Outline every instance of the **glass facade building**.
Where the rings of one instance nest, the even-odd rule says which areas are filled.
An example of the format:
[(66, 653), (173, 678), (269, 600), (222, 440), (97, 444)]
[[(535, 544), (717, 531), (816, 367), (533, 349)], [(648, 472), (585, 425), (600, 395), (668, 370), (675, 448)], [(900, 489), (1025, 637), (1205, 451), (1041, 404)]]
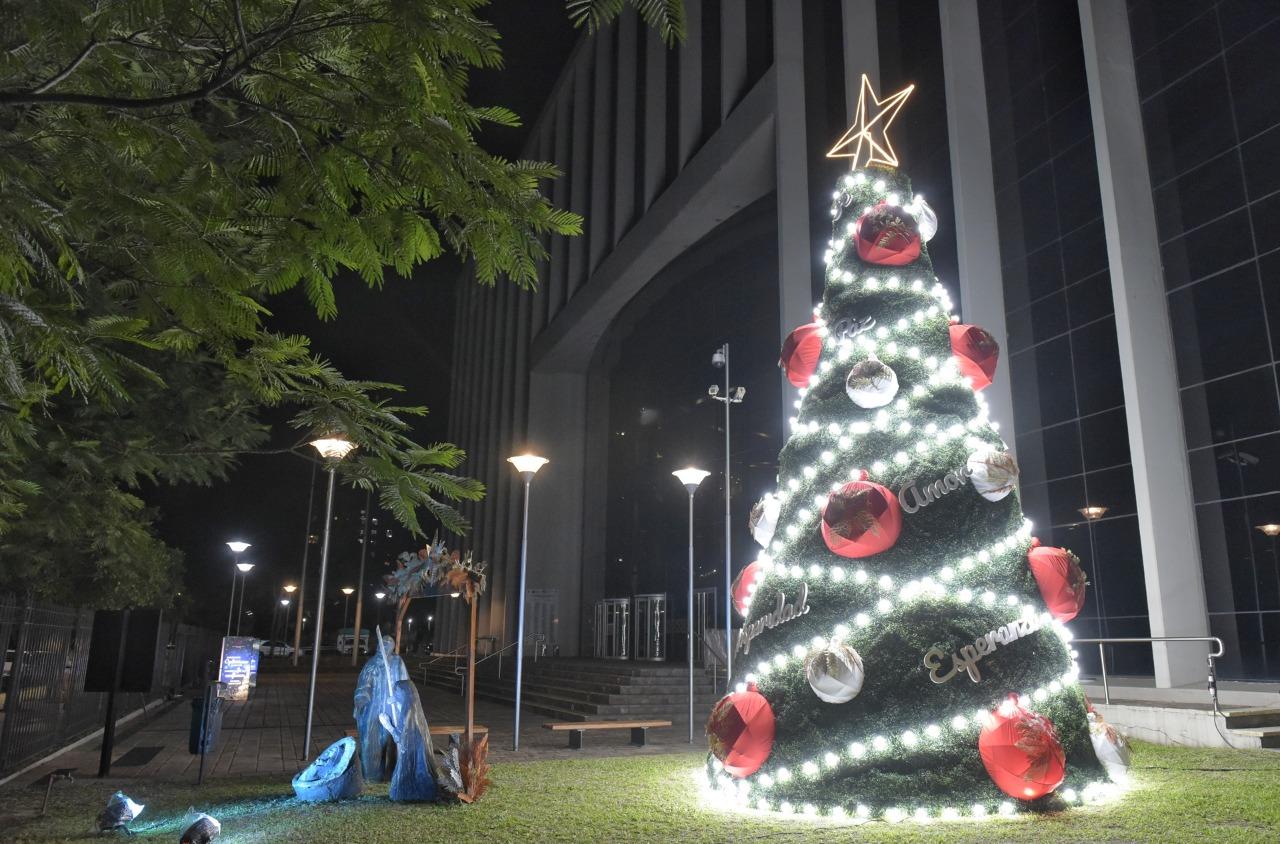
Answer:
[[(857, 74), (869, 71), (883, 92), (913, 81), (919, 88), (893, 131), (903, 165), (944, 220), (932, 258), (966, 318), (992, 304), (1009, 376), (988, 391), (1022, 469), (1022, 504), (1043, 542), (1075, 550), (1091, 583), (1087, 604), (1072, 626), (1077, 636), (1106, 638), (1211, 633), (1225, 640), (1222, 675), (1247, 680), (1280, 679), (1280, 539), (1261, 528), (1280, 521), (1280, 102), (1279, 5), (1241, 0), (1202, 3), (1093, 0), (826, 0), (806, 2), (690, 2), (691, 38), (669, 53), (629, 15), (600, 36), (583, 38), (531, 134), (528, 156), (555, 161), (566, 171), (552, 197), (588, 217), (584, 239), (554, 244), (538, 295), (466, 290), (459, 303), (459, 352), (451, 425), (493, 493), (473, 511), (476, 550), (497, 562), (482, 631), (510, 642), (517, 490), (498, 461), (525, 445), (546, 449), (552, 462), (535, 486), (530, 589), (556, 596), (565, 653), (590, 655), (591, 604), (603, 598), (666, 591), (677, 609), (684, 585), (684, 498), (669, 471), (691, 461), (715, 472), (698, 493), (695, 546), (699, 587), (723, 588), (723, 408), (706, 398), (712, 350), (727, 340), (747, 401), (733, 411), (733, 567), (744, 567), (756, 552), (744, 524), (752, 502), (772, 485), (792, 393), (774, 367), (780, 339), (808, 316), (822, 282), (819, 256), (831, 230), (825, 206), (841, 165), (821, 156), (847, 124)], [(1200, 682), (1204, 653), (1118, 646), (1107, 654), (1111, 670), (1171, 685)], [(1134, 174), (1147, 174), (1149, 230), (1118, 213)], [(1141, 125), (1119, 125), (1102, 100), (1100, 84), (1129, 96)], [(1126, 239), (1148, 230), (1149, 265), (1125, 261)], [(1097, 671), (1096, 653), (1082, 647), (1082, 668)]]

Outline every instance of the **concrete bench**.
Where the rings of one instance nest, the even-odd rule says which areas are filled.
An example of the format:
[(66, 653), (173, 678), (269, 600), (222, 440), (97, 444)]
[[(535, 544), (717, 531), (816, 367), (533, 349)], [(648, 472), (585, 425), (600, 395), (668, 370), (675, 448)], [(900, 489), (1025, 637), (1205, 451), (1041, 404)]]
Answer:
[(584, 732), (590, 730), (604, 730), (631, 729), (631, 744), (638, 746), (645, 746), (647, 742), (647, 729), (652, 728), (672, 727), (672, 722), (668, 720), (633, 720), (631, 721), (596, 721), (574, 722), (547, 722), (542, 725), (544, 729), (561, 732), (569, 731), (569, 749), (581, 749)]

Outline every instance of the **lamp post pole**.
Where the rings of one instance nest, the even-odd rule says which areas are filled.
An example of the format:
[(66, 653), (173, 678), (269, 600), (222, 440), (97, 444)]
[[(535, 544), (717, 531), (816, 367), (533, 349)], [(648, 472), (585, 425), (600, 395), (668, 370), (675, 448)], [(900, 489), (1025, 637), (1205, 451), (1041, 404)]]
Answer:
[(240, 554), (249, 548), (252, 544), (236, 540), (238, 541), (229, 541), (225, 543), (233, 553), (232, 587), (227, 622), (226, 636), (230, 636), (232, 618), (235, 611), (236, 578), (240, 568)]
[(517, 606), (515, 701), (513, 732), (513, 751), (519, 750), (524, 646), (524, 628), (528, 540), (529, 506), (531, 482), (536, 473), (548, 460), (532, 455), (522, 455), (509, 458), (508, 461), (520, 472), (524, 482), (522, 533)]
[(306, 532), (304, 539), (304, 552), (302, 560), (302, 569), (299, 582), (298, 609), (295, 623), (292, 661), (295, 668), (298, 664), (300, 655), (303, 630), (303, 608), (305, 604), (306, 584), (311, 538), (315, 483), (316, 465), (313, 461), (311, 471), (309, 487)]
[(239, 608), (236, 617), (236, 635), (240, 636), (241, 619), (243, 615), (243, 605), (244, 595), (247, 585), (247, 574), (251, 571), (255, 564), (251, 563), (237, 563), (236, 567), (240, 573), (241, 582)]
[(310, 673), (303, 759), (309, 759), (313, 722), (316, 680), (323, 628), (324, 598), (331, 534), (333, 506), (337, 464), (354, 448), (355, 444), (337, 435), (323, 435), (311, 443), (326, 461), (325, 467), (328, 477), (325, 516), (325, 528), (322, 542), (320, 578), (317, 590), (317, 603), (313, 653)]
[(694, 510), (694, 495), (699, 485), (709, 472), (694, 468), (686, 468), (672, 473), (685, 487), (689, 495), (688, 512), (688, 584), (687, 607), (687, 647), (689, 696), (688, 700), (689, 716), (688, 735), (690, 744), (694, 743), (694, 646), (693, 623), (694, 567), (694, 532), (693, 528)]
[[(371, 505), (371, 492), (367, 491), (364, 511), (363, 528), (359, 574), (357, 585), (357, 599), (355, 614), (355, 636), (358, 643), (361, 637), (360, 631), (363, 622), (362, 618), (365, 568), (369, 543), (369, 533), (368, 529)], [(357, 658), (358, 648), (353, 646), (351, 663), (353, 667), (357, 665)]]
[(732, 637), (732, 601), (731, 498), (731, 461), (730, 412), (733, 405), (742, 402), (745, 395), (745, 387), (730, 387), (730, 368), (729, 345), (726, 341), (712, 357), (713, 366), (722, 367), (724, 371), (724, 395), (719, 395), (718, 386), (713, 386), (708, 392), (712, 398), (723, 403), (725, 412), (724, 425), (725, 447), (724, 489), (725, 507), (725, 551), (724, 574), (725, 590), (724, 611), (725, 625), (726, 685), (731, 681), (733, 656)]

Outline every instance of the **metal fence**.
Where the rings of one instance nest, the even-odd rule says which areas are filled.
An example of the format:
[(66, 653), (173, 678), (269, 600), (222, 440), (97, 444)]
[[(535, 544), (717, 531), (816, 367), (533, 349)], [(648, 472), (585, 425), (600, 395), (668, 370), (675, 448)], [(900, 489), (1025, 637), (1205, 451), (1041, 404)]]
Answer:
[[(0, 643), (4, 648), (3, 676), (0, 680), (0, 774), (13, 771), (101, 727), (105, 716), (106, 694), (83, 692), (93, 625), (94, 610), (64, 608), (7, 594), (0, 596)], [(118, 697), (118, 711), (125, 712), (173, 692), (199, 683), (206, 661), (217, 657), (220, 633), (162, 619), (150, 693)]]

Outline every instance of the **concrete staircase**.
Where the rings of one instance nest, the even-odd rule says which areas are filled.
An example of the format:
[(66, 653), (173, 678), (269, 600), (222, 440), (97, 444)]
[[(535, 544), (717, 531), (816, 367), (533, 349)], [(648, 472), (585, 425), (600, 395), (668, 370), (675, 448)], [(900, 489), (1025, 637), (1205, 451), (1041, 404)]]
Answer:
[[(613, 719), (655, 718), (685, 721), (688, 709), (688, 671), (682, 664), (564, 658), (543, 658), (536, 662), (526, 660), (523, 681), (522, 703), (526, 709), (558, 720), (573, 721)], [(496, 659), (481, 664), (477, 672), (476, 697), (514, 705), (514, 663), (510, 660), (504, 660), (502, 677), (498, 677)], [(419, 665), (413, 676), (425, 685), (456, 691), (460, 690), (461, 677), (455, 673), (451, 660)], [(711, 673), (695, 669), (694, 719), (703, 718), (723, 693), (714, 691)]]
[(1262, 707), (1224, 712), (1227, 729), (1237, 734), (1257, 739), (1261, 748), (1280, 749), (1280, 707)]

